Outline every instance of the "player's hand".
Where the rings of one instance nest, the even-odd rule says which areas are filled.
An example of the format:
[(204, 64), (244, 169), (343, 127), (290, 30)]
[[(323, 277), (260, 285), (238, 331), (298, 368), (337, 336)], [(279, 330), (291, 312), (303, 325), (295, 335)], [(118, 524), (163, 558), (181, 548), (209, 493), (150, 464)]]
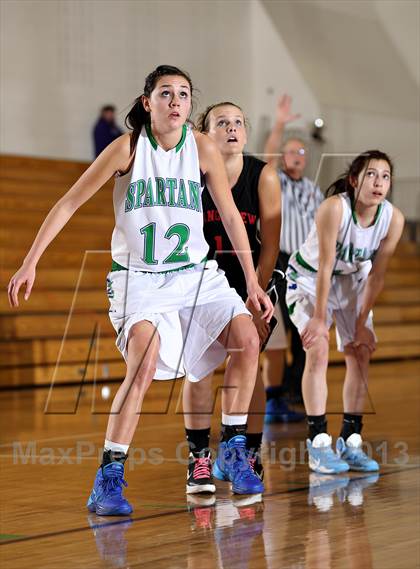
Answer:
[(324, 320), (320, 318), (313, 317), (308, 323), (301, 335), (302, 343), (304, 349), (308, 349), (313, 346), (316, 341), (320, 338), (325, 338), (328, 342), (329, 338), (329, 332)]
[(25, 289), (24, 299), (27, 301), (31, 293), (32, 287), (35, 280), (36, 270), (35, 272), (35, 267), (22, 265), (22, 266), (13, 276), (10, 280), (7, 288), (8, 294), (9, 303), (11, 307), (18, 307), (19, 305), (18, 296), (21, 285), (26, 285), (26, 291)]
[(259, 337), (261, 346), (267, 338), (270, 331), (270, 327), (266, 320), (263, 319), (261, 315), (261, 311), (257, 311), (254, 307), (252, 303), (248, 297), (246, 302), (246, 306), (251, 313), (253, 317), (253, 322), (257, 330)]
[(247, 283), (247, 289), (249, 305), (247, 306), (253, 306), (262, 319), (268, 323), (273, 315), (274, 311), (273, 305), (269, 297), (263, 290), (259, 285), (256, 278), (252, 281)]
[(362, 324), (356, 324), (355, 338), (351, 345), (356, 348), (362, 346), (366, 346), (371, 354), (376, 350), (376, 340), (374, 335), (372, 331), (366, 325)]
[(293, 121), (300, 118), (301, 114), (293, 114), (291, 111), (292, 98), (289, 95), (285, 94), (279, 98), (277, 105), (276, 112), (276, 122), (283, 125)]

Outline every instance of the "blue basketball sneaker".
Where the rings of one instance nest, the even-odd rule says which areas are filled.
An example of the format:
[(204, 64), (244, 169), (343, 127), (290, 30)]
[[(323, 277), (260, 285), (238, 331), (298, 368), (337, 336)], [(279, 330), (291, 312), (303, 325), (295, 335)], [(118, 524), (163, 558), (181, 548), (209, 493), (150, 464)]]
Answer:
[(315, 472), (327, 474), (338, 474), (349, 470), (349, 465), (336, 454), (332, 449), (331, 445), (332, 439), (327, 433), (320, 433), (311, 441), (307, 439), (307, 444), (309, 464), (310, 469)]
[(267, 401), (266, 406), (264, 422), (267, 424), (278, 423), (285, 423), (300, 422), (305, 418), (305, 414), (300, 412), (295, 411), (289, 407), (285, 399), (281, 398), (272, 398)]
[(336, 448), (337, 453), (348, 465), (351, 471), (374, 472), (379, 470), (379, 464), (365, 453), (362, 448), (362, 439), (359, 433), (353, 433), (346, 441), (341, 437), (337, 439)]
[(237, 435), (226, 441), (220, 443), (216, 460), (213, 467), (213, 473), (214, 477), (220, 480), (229, 480), (232, 484), (232, 491), (237, 494), (256, 494), (264, 492), (264, 485), (261, 480), (255, 473), (249, 461), (249, 457), (246, 447), (246, 437), (243, 435)]
[(113, 461), (99, 468), (96, 475), (93, 489), (87, 503), (87, 507), (90, 512), (94, 512), (98, 515), (106, 516), (119, 515), (129, 515), (133, 511), (132, 507), (122, 494), (123, 486), (128, 486), (127, 482), (123, 479), (124, 473), (124, 466), (122, 462)]

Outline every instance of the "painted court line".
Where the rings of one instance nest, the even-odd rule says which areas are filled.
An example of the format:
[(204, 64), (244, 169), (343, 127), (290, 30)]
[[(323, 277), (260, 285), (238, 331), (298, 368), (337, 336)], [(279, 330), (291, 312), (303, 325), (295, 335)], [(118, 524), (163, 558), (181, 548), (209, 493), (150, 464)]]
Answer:
[[(92, 526), (84, 526), (82, 527), (74, 528), (41, 534), (37, 534), (0, 542), (0, 546), (11, 545), (17, 543), (21, 543), (25, 541), (32, 541), (73, 534), (92, 530)], [(181, 509), (161, 513), (151, 514), (134, 518), (132, 517), (126, 517), (126, 519), (102, 524), (99, 527), (120, 525), (126, 523), (130, 520), (133, 522), (142, 522), (158, 518), (166, 518), (175, 516), (188, 512), (188, 508), (185, 506)], [(264, 494), (265, 497), (273, 497), (306, 491), (311, 487), (307, 484), (304, 486), (283, 491), (274, 492), (269, 494)], [(420, 467), (413, 467), (383, 473), (379, 476), (383, 477), (389, 475), (400, 473), (404, 473), (408, 471), (417, 469)], [(368, 475), (357, 477), (360, 478), (366, 478)], [(139, 507), (146, 507), (148, 506), (144, 505)], [(150, 503), (148, 507), (152, 507)]]

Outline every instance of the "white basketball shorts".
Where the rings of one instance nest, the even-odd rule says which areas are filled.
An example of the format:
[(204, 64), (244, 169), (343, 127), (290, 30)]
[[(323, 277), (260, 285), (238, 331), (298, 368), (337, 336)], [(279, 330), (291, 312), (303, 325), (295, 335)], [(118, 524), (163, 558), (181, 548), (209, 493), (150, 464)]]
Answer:
[(174, 272), (162, 273), (148, 273), (131, 270), (111, 271), (107, 276), (107, 291), (110, 302), (109, 316), (112, 324), (117, 333), (116, 345), (127, 362), (127, 343), (130, 329), (135, 323), (145, 320), (151, 322), (157, 329), (160, 340), (160, 346), (155, 379), (172, 379), (186, 375), (190, 381), (198, 381), (213, 371), (223, 362), (227, 355), (226, 350), (217, 340), (222, 331), (233, 318), (241, 314), (251, 315), (241, 298), (229, 284), (223, 272), (219, 270), (216, 261), (208, 261), (189, 268)]
[[(329, 329), (335, 319), (337, 348), (342, 353), (346, 345), (354, 341), (356, 320), (361, 308), (362, 294), (366, 281), (366, 277), (356, 273), (351, 275), (338, 275), (332, 277), (327, 307), (327, 325)], [(291, 319), (301, 334), (313, 315), (316, 301), (316, 275), (303, 275), (290, 267), (286, 273), (287, 283), (286, 302)], [(373, 315), (372, 310), (367, 317), (366, 325), (372, 332), (376, 338), (373, 325)]]

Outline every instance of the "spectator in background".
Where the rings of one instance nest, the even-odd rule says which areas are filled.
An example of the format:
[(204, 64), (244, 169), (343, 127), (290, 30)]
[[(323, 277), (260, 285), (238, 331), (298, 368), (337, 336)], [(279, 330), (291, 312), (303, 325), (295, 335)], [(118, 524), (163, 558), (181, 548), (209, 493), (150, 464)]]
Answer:
[[(280, 254), (276, 265), (276, 269), (286, 272), (290, 255), (298, 249), (304, 242), (314, 221), (316, 211), (323, 199), (323, 194), (315, 183), (303, 175), (306, 164), (306, 150), (304, 142), (297, 138), (291, 138), (282, 144), (285, 125), (301, 116), (291, 112), (291, 96), (283, 95), (278, 101), (275, 123), (265, 145), (265, 158), (267, 163), (278, 169), (282, 190), (282, 226), (280, 242)], [(263, 376), (267, 395), (266, 422), (290, 422), (302, 420), (304, 416), (290, 409), (285, 398), (286, 393), (298, 402), (302, 402), (301, 381), (305, 364), (305, 355), (299, 333), (289, 317), (285, 301), (286, 286), (284, 280), (278, 292), (280, 308), (285, 328), (291, 331), (291, 345), (292, 361), (290, 367), (285, 364), (285, 350), (279, 350), (276, 346), (274, 336), (267, 344)]]
[(115, 114), (116, 108), (112, 105), (104, 105), (101, 110), (100, 115), (94, 127), (93, 132), (95, 151), (95, 158), (112, 142), (124, 133), (116, 123), (116, 118)]

